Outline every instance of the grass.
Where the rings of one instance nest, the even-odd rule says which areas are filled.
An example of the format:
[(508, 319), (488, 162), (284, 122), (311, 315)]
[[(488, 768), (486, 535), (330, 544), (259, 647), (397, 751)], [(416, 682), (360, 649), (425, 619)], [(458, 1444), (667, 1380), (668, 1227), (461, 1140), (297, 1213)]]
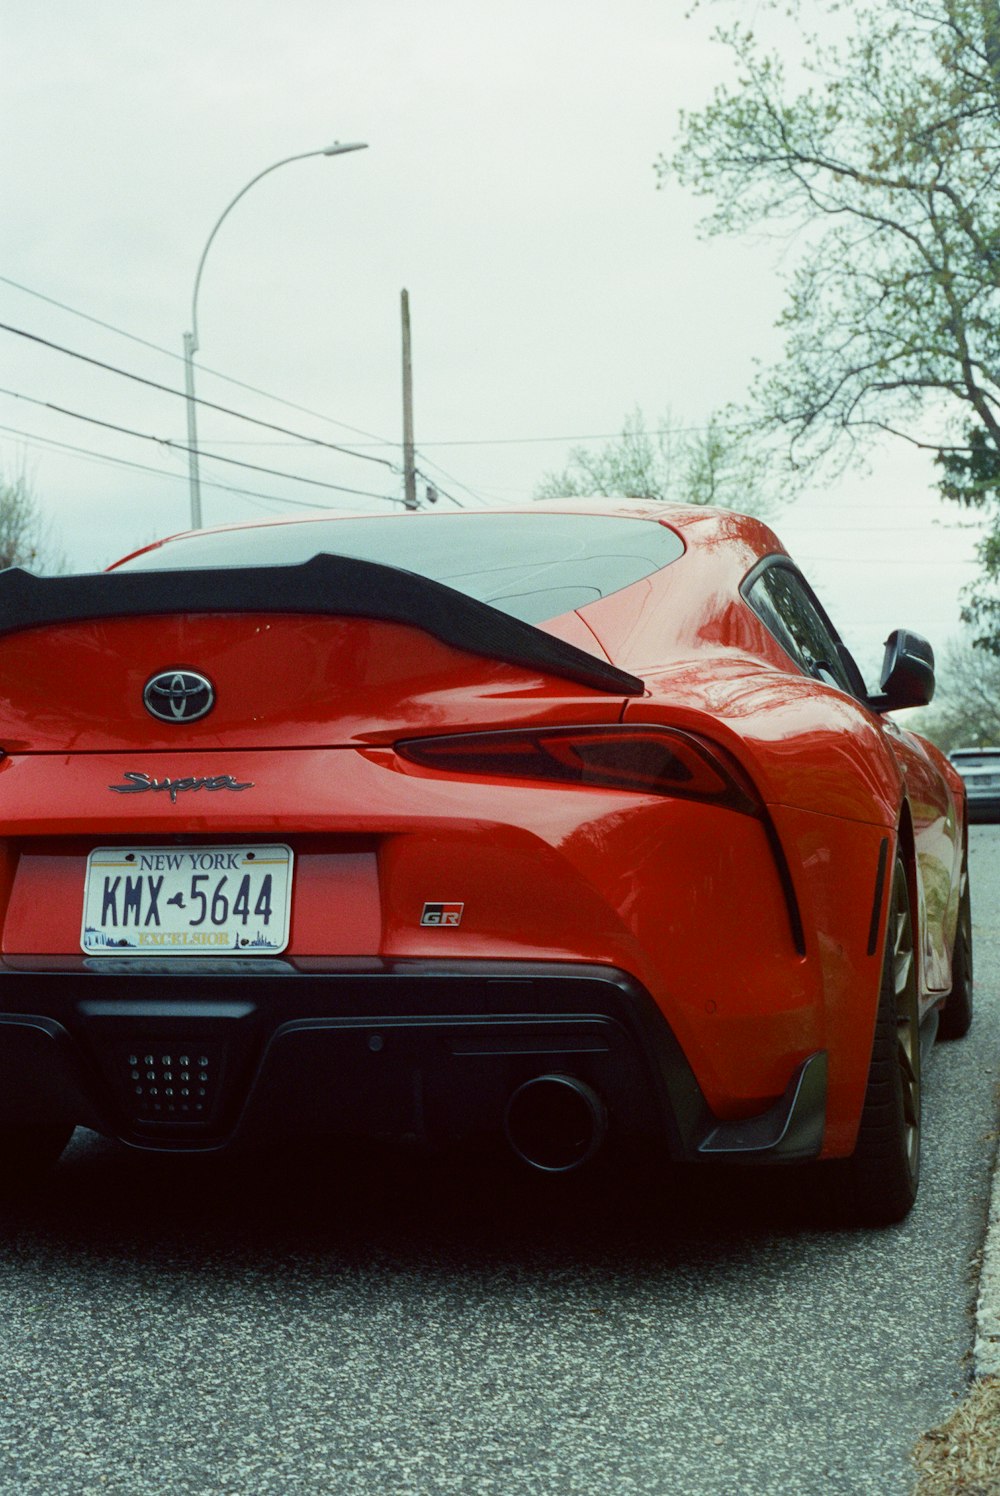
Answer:
[(967, 1396), (946, 1421), (924, 1434), (914, 1450), (913, 1459), (919, 1474), (912, 1496), (1000, 1496), (1000, 1377), (988, 1377), (975, 1382)]

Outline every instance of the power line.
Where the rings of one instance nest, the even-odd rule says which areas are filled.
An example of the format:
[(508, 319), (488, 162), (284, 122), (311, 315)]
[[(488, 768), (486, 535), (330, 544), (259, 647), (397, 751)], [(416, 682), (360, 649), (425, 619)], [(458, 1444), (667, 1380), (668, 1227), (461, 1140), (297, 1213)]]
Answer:
[[(587, 441), (616, 440), (624, 434), (619, 430), (609, 432), (498, 438), (474, 438), (423, 441), (419, 449), (426, 460), (439, 467), (427, 454), (427, 448), (467, 446), (480, 447), (507, 445), (562, 444)], [(199, 370), (229, 384), (368, 439), (373, 446), (396, 448), (400, 444), (361, 428), (343, 422), (199, 362)], [(101, 319), (6, 276), (0, 274), (0, 282), (114, 334), (179, 362), (183, 362), (183, 355)], [(686, 425), (654, 429), (646, 434), (653, 436), (700, 434), (713, 428), (703, 425)], [(716, 423), (715, 429), (738, 432), (742, 426)], [(446, 475), (473, 497), (482, 498), (451, 475)], [(336, 448), (360, 457), (364, 454), (356, 448)], [(848, 503), (839, 507), (872, 507), (868, 501), (855, 505)], [(531, 496), (518, 488), (509, 491)], [(387, 463), (395, 471), (400, 471), (395, 465)], [(247, 421), (254, 418), (239, 416)], [(260, 420), (259, 425), (270, 425)], [(303, 437), (308, 442), (316, 439)]]
[[(447, 478), (480, 504), (484, 502), (481, 495), (475, 492), (449, 472), (433, 459), (427, 456), (422, 450), (418, 448), (418, 454)], [(436, 480), (429, 477), (421, 471), (420, 475), (427, 482), (433, 483), (436, 488), (440, 488)], [(454, 503), (459, 504), (458, 500), (448, 493), (446, 496), (452, 499)], [(440, 489), (441, 493), (446, 490)]]
[[(620, 439), (624, 433), (620, 430), (613, 432), (508, 438), (476, 439), (433, 440), (422, 443), (423, 447), (450, 447), (516, 445), (577, 442), (595, 440), (609, 440)], [(702, 432), (709, 428), (701, 427), (672, 427), (657, 429), (644, 433), (649, 436)]]
[[(207, 443), (203, 440), (199, 440), (198, 452), (203, 455), (212, 455), (207, 447), (276, 448), (283, 450), (298, 449), (301, 444), (295, 441), (284, 441), (218, 440), (214, 439)], [(446, 490), (437, 478), (429, 475), (420, 468), (414, 468), (415, 473), (434, 489), (436, 493), (449, 499), (459, 507), (467, 507)], [(482, 495), (471, 489), (433, 459), (425, 457), (426, 461), (478, 502), (483, 503)], [(399, 473), (398, 467), (390, 465), (393, 472)], [(422, 456), (421, 449), (417, 448), (417, 453)]]
[[(6, 276), (0, 274), (0, 282), (114, 334), (182, 363), (183, 355), (101, 319)], [(235, 386), (368, 439), (374, 446), (398, 447), (399, 443), (344, 422), (236, 378), (202, 363), (198, 364), (201, 371)], [(482, 446), (560, 443), (596, 440), (613, 440), (622, 437), (621, 429), (611, 432), (572, 434), (568, 435), (444, 440), (423, 442), (421, 448), (445, 446)], [(647, 435), (698, 434), (713, 428), (693, 425), (656, 428)], [(738, 425), (715, 425), (718, 430), (740, 430)]]
[[(108, 372), (113, 373), (150, 388), (181, 398), (194, 398), (195, 403), (291, 438), (297, 443), (304, 443), (381, 465), (396, 473), (400, 472), (398, 466), (388, 460), (297, 432), (284, 427), (199, 397), (188, 397), (186, 392), (171, 387), (72, 349), (24, 329), (0, 321), (0, 329)], [(460, 508), (464, 507), (461, 502), (425, 473), (420, 473), (421, 477), (439, 493)], [(233, 461), (206, 450), (203, 444), (199, 449), (205, 455), (223, 461)], [(426, 459), (443, 472), (443, 468), (431, 459)], [(474, 499), (480, 498), (472, 490), (466, 489)], [(466, 488), (459, 480), (451, 478), (459, 487)], [(341, 489), (340, 491), (362, 493), (358, 490)], [(63, 414), (79, 414), (62, 409)], [(270, 472), (275, 470), (260, 468), (257, 470)], [(252, 464), (241, 464), (248, 467), (257, 467)], [(15, 394), (15, 398), (29, 398)], [(296, 477), (286, 473), (281, 476)], [(188, 446), (182, 450), (191, 451)], [(301, 479), (297, 481), (317, 481)], [(10, 395), (15, 392), (4, 391)], [(94, 418), (79, 417), (86, 420)], [(337, 484), (328, 486), (338, 488)]]
[[(0, 282), (133, 342), (180, 362), (184, 362), (184, 356), (91, 315), (0, 274)], [(274, 394), (199, 362), (201, 371), (235, 386), (358, 435), (370, 438), (375, 445), (394, 446), (398, 445), (364, 429), (358, 428)]]
[[(422, 442), (422, 448), (542, 444), (549, 443), (553, 444), (599, 440), (620, 440), (625, 433), (620, 429), (610, 432), (521, 437), (432, 440)], [(654, 436), (666, 436), (686, 434), (702, 434), (710, 430), (739, 431), (746, 429), (742, 425), (716, 423), (712, 426), (700, 425), (668, 426), (644, 431), (639, 435)], [(392, 445), (380, 440), (377, 445)]]
[[(121, 467), (184, 483), (188, 481), (186, 475), (89, 449), (0, 424), (0, 432), (15, 436), (42, 449), (53, 448), (85, 457), (92, 461)], [(250, 499), (259, 499), (275, 504), (314, 509), (343, 511), (345, 506), (323, 504), (313, 500), (299, 500), (239, 487), (208, 478), (206, 485), (210, 488)], [(436, 492), (449, 499), (459, 507), (464, 508), (460, 501), (440, 487), (436, 482), (418, 469), (418, 475), (434, 487)]]
[[(187, 484), (187, 473), (178, 473), (71, 444), (0, 424), (0, 432), (20, 438), (30, 445), (44, 450), (52, 448), (78, 455), (100, 464), (117, 466)], [(346, 506), (323, 504), (317, 501), (298, 500), (226, 484), (214, 479), (206, 479), (206, 486), (245, 498), (264, 500), (271, 503), (311, 509), (332, 510), (343, 512)]]
[(461, 509), (467, 508), (459, 499), (443, 488), (437, 480), (428, 475), (421, 469), (414, 467), (414, 472), (416, 476), (422, 479), (435, 494), (440, 494)]
[[(554, 444), (600, 440), (620, 440), (624, 433), (620, 429), (613, 432), (589, 433), (545, 436), (435, 440), (421, 442), (422, 448), (542, 444), (549, 443)], [(667, 436), (685, 434), (702, 434), (710, 430), (741, 431), (743, 427), (736, 425), (721, 426), (717, 424), (713, 427), (694, 425), (676, 426), (651, 429), (641, 434), (649, 436)], [(382, 438), (370, 442), (357, 444), (358, 448), (368, 445), (379, 446), (395, 446), (399, 444)]]
[(188, 397), (185, 392), (131, 372), (12, 325), (0, 321), (0, 329), (12, 334), (158, 391), (186, 399), (193, 398), (195, 403), (306, 443), (387, 467), (393, 472), (399, 468), (388, 460), (309, 436), (199, 397)]
[[(186, 444), (105, 421), (53, 403), (24, 395), (5, 388), (0, 388), (0, 393), (106, 429), (147, 441), (151, 441), (169, 449), (190, 453), (191, 448)], [(215, 453), (201, 453), (212, 460), (333, 491), (377, 499), (383, 502), (403, 503), (401, 498), (353, 488), (241, 461)]]
[[(146, 473), (173, 481), (187, 483), (186, 475), (115, 456), (0, 424), (0, 431), (42, 448), (53, 448), (82, 456), (90, 460)], [(869, 564), (883, 566), (958, 566), (972, 564), (973, 558), (955, 558), (948, 560), (923, 558), (838, 556), (811, 556), (796, 552), (796, 559), (817, 567), (827, 564), (844, 565)], [(344, 506), (325, 505), (315, 501), (298, 500), (244, 488), (210, 479), (205, 482), (212, 488), (252, 500), (256, 499), (275, 504), (311, 509), (342, 511)], [(900, 534), (900, 527), (890, 527), (876, 532)], [(172, 448), (177, 444), (153, 437), (147, 438)], [(917, 534), (917, 527), (902, 527)], [(421, 472), (420, 476), (430, 482), (434, 482)], [(455, 504), (459, 501), (446, 494)], [(364, 491), (345, 490), (352, 493), (360, 493)]]

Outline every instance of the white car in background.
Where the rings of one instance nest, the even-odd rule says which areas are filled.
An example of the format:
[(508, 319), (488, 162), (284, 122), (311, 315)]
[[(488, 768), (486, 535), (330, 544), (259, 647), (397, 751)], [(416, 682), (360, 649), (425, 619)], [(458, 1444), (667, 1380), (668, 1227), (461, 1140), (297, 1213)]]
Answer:
[(1000, 747), (966, 748), (953, 750), (948, 756), (965, 783), (968, 799), (969, 820), (1000, 820)]

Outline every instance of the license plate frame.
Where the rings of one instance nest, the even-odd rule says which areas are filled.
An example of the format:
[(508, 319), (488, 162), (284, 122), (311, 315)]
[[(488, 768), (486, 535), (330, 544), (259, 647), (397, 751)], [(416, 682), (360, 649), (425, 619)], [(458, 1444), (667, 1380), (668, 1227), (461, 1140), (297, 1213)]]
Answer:
[(289, 944), (294, 855), (287, 844), (246, 844), (174, 845), (96, 847), (88, 855), (84, 881), (80, 946), (88, 956), (119, 957), (237, 956), (258, 958), (282, 953)]

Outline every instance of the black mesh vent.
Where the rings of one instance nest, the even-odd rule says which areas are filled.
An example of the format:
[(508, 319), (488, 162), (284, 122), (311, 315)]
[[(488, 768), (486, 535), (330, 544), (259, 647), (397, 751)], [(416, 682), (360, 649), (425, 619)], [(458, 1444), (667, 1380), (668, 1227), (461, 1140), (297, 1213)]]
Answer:
[(132, 1122), (206, 1125), (211, 1120), (221, 1093), (224, 1052), (222, 1046), (198, 1041), (151, 1040), (147, 1037), (129, 1045), (116, 1045), (115, 1070), (126, 1098), (126, 1110)]

